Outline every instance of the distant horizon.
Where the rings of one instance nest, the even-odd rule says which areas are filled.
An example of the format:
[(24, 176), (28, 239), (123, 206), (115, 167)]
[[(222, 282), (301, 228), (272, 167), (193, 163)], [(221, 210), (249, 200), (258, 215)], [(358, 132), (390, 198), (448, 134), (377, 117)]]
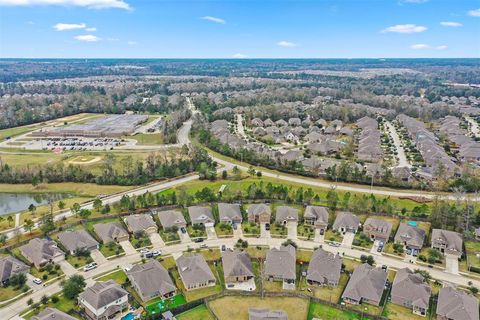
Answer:
[(36, 58), (22, 57), (0, 57), (0, 61), (3, 60), (235, 60), (239, 61), (260, 60), (388, 60), (459, 60), (457, 59), (465, 60), (480, 60), (480, 56), (478, 57), (415, 57), (411, 58), (393, 57), (366, 57), (346, 58), (340, 57), (336, 58), (332, 57), (328, 58), (315, 58), (311, 57), (301, 58), (264, 58), (260, 57), (258, 58), (253, 57), (245, 58), (214, 58), (216, 57), (208, 58), (163, 58), (159, 57), (155, 58), (145, 57), (128, 57), (130, 58), (122, 57), (91, 57), (87, 58), (77, 57), (62, 58), (40, 57)]

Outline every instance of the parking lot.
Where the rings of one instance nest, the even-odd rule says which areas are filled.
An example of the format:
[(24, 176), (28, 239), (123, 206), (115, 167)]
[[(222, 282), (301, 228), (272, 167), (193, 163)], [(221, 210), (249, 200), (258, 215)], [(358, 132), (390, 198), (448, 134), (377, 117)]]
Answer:
[(64, 138), (58, 137), (51, 137), (49, 138), (36, 138), (25, 143), (23, 147), (28, 150), (51, 150), (76, 151), (99, 150), (112, 150), (115, 148), (122, 146), (134, 146), (136, 141), (127, 139), (107, 138), (97, 138), (75, 137)]

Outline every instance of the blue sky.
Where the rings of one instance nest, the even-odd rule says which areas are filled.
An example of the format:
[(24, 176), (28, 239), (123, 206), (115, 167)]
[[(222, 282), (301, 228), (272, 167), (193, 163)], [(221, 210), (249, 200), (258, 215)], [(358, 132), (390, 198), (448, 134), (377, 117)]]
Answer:
[(322, 58), (435, 57), (480, 57), (480, 0), (341, 0), (208, 0), (0, 0), (0, 57), (25, 58), (225, 58), (239, 57), (260, 58)]

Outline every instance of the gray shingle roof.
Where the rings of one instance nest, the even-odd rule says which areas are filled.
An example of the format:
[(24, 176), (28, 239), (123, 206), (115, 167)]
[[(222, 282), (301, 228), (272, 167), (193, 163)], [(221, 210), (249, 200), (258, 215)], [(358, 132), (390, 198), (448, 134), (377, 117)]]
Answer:
[(260, 215), (260, 214), (265, 212), (271, 215), (271, 211), (270, 206), (269, 206), (265, 204), (262, 203), (258, 204), (253, 204), (248, 207), (247, 211), (249, 218), (251, 218)]
[(296, 279), (296, 249), (291, 245), (286, 246), (281, 246), (280, 249), (273, 248), (268, 251), (266, 256), (265, 267), (265, 276), (271, 276), (276, 278), (289, 279)]
[(424, 242), (426, 233), (425, 230), (410, 225), (406, 223), (400, 223), (400, 224), (394, 239), (396, 242), (407, 243), (407, 246), (413, 246), (421, 248)]
[(387, 272), (386, 272), (380, 268), (375, 268), (367, 264), (362, 264), (355, 269), (342, 295), (342, 298), (348, 298), (357, 301), (361, 301), (361, 299), (365, 298), (369, 300), (379, 302), (382, 296), (387, 277)]
[(9, 280), (12, 275), (21, 273), (25, 273), (29, 272), (30, 268), (29, 266), (17, 259), (11, 256), (2, 256), (4, 257), (0, 257), (0, 282), (3, 282)]
[(140, 231), (144, 231), (150, 228), (154, 228), (157, 229), (157, 226), (151, 215), (147, 214), (133, 214), (135, 215), (126, 216), (125, 221), (130, 232), (135, 233)]
[(199, 254), (184, 255), (177, 259), (176, 263), (183, 282), (187, 286), (194, 285), (199, 283), (203, 283), (210, 280), (217, 281), (213, 274), (203, 255)]
[(431, 241), (433, 245), (440, 245), (444, 244), (446, 247), (446, 251), (448, 252), (461, 254), (463, 251), (463, 240), (461, 234), (452, 231), (440, 229), (432, 229), (432, 236)]
[(403, 300), (411, 301), (413, 305), (423, 308), (428, 309), (431, 293), (431, 288), (424, 280), (423, 276), (417, 273), (415, 273), (408, 268), (404, 268), (397, 271), (392, 287), (391, 293), (392, 299), (396, 297)]
[(129, 294), (123, 288), (113, 280), (109, 280), (105, 282), (96, 282), (93, 286), (86, 288), (79, 298), (84, 300), (97, 310)]
[(333, 282), (338, 283), (341, 273), (342, 263), (342, 259), (338, 253), (337, 254), (331, 253), (320, 248), (315, 250), (312, 256), (308, 267), (307, 276), (307, 280), (323, 283)]
[(156, 260), (151, 260), (144, 264), (138, 264), (132, 267), (133, 268), (126, 272), (131, 283), (136, 285), (135, 288), (139, 290), (139, 293), (143, 300), (159, 295), (166, 295), (169, 293), (176, 291), (176, 287), (171, 279), (167, 270)]
[(373, 218), (369, 217), (371, 218), (367, 218), (363, 227), (365, 231), (367, 229), (383, 235), (387, 238), (387, 240), (390, 235), (392, 228), (392, 224), (389, 222), (385, 220), (378, 218)]
[(288, 317), (286, 312), (282, 310), (273, 310), (261, 308), (249, 308), (249, 320), (288, 320)]
[(460, 290), (456, 290), (453, 288), (448, 286), (440, 289), (438, 297), (437, 309), (436, 310), (437, 315), (443, 316), (449, 319), (456, 320), (479, 320), (479, 304), (477, 298), (472, 295)]
[(65, 231), (59, 234), (58, 238), (62, 245), (68, 250), (73, 252), (79, 249), (88, 249), (100, 245), (87, 231), (83, 230), (78, 230), (76, 231)]
[(327, 208), (326, 207), (316, 206), (307, 206), (305, 209), (304, 218), (313, 218), (316, 220), (316, 224), (328, 224), (329, 213)]
[(280, 206), (276, 208), (276, 216), (275, 221), (277, 222), (281, 222), (286, 220), (289, 221), (293, 221), (297, 222), (298, 220), (298, 209), (286, 206)]
[(213, 222), (215, 221), (212, 213), (211, 209), (207, 207), (195, 206), (190, 206), (192, 207), (188, 207), (188, 210), (189, 214), (192, 224), (199, 223), (206, 223)]
[(333, 229), (338, 229), (342, 227), (358, 229), (360, 222), (359, 218), (355, 215), (350, 213), (343, 212), (339, 212), (337, 215), (333, 225)]
[(117, 238), (121, 238), (127, 236), (128, 238), (128, 232), (126, 231), (121, 223), (117, 221), (112, 222), (103, 223), (95, 224), (94, 227), (94, 231), (103, 242), (106, 243), (113, 241), (116, 241)]
[(36, 238), (31, 240), (26, 244), (20, 247), (20, 250), (23, 256), (37, 267), (50, 261), (60, 256), (64, 256), (63, 251), (58, 248), (56, 242), (49, 240)]
[(34, 316), (30, 319), (35, 320), (75, 320), (77, 319), (57, 309), (48, 307), (42, 311), (36, 316)]
[(166, 210), (168, 211), (164, 211), (158, 212), (158, 216), (161, 224), (163, 228), (169, 228), (175, 226), (179, 227), (184, 226), (186, 225), (186, 221), (183, 215), (180, 211), (174, 210)]
[(218, 207), (219, 217), (220, 221), (242, 221), (242, 216), (239, 204), (222, 203), (218, 203)]
[(225, 277), (230, 276), (254, 276), (254, 274), (250, 256), (245, 252), (237, 250), (233, 251), (227, 251), (223, 252), (222, 257), (222, 261), (224, 272)]

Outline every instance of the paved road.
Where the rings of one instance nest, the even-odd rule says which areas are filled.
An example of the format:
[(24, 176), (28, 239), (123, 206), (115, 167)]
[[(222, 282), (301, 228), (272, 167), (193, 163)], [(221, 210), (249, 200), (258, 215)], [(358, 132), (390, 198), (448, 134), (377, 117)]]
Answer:
[(397, 151), (398, 160), (397, 167), (411, 167), (411, 165), (408, 161), (405, 152), (399, 136), (395, 128), (391, 123), (391, 122), (387, 121), (386, 124), (388, 128), (389, 133), (393, 140), (395, 147)]
[[(475, 287), (480, 287), (480, 281), (472, 278), (468, 278), (461, 275), (448, 273), (442, 270), (434, 269), (412, 264), (407, 262), (386, 256), (379, 255), (375, 256), (376, 265), (386, 265), (394, 269), (400, 269), (406, 267), (428, 271), (432, 278), (467, 287), (470, 280)], [(36, 303), (44, 295), (50, 296), (62, 290), (59, 285), (60, 281), (56, 281), (16, 301), (0, 310), (3, 319), (11, 319), (28, 308), (27, 302), (31, 297)], [(83, 275), (87, 280), (87, 286), (92, 286), (94, 277), (136, 262), (141, 261), (140, 253), (133, 253), (115, 259), (109, 260), (89, 272), (77, 271), (77, 274)], [(199, 244), (187, 243), (182, 243), (170, 246), (166, 246), (162, 248), (163, 255), (170, 254), (177, 257), (190, 248), (197, 248)], [(278, 247), (286, 240), (275, 238), (246, 238), (250, 246), (261, 246)], [(322, 248), (328, 251), (355, 258), (358, 258), (366, 252), (360, 250), (324, 245)], [(222, 245), (229, 247), (233, 247), (239, 238), (235, 237), (229, 238), (205, 240), (202, 244), (206, 244), (209, 247), (219, 247)], [(295, 240), (299, 248), (313, 249), (319, 245), (313, 241)]]
[(474, 136), (477, 137), (480, 135), (480, 131), (478, 123), (472, 118), (470, 116), (466, 116), (465, 118), (470, 124), (470, 129)]
[(238, 114), (236, 115), (237, 127), (237, 133), (244, 139), (248, 139), (248, 137), (246, 135), (245, 130), (243, 124), (243, 118), (242, 114)]

